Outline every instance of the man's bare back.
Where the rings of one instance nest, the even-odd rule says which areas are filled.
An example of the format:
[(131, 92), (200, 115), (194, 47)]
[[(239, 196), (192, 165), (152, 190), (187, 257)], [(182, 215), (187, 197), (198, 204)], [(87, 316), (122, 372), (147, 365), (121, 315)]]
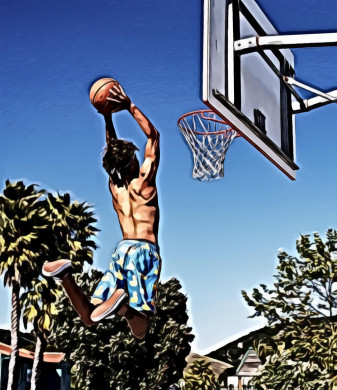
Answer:
[(158, 234), (159, 213), (158, 202), (157, 189), (155, 184), (142, 189), (141, 180), (138, 178), (132, 180), (127, 187), (122, 187), (120, 188), (113, 184), (111, 178), (109, 181), (109, 188), (112, 195), (113, 202), (113, 206), (117, 214), (124, 239), (141, 239), (150, 241), (157, 244)]

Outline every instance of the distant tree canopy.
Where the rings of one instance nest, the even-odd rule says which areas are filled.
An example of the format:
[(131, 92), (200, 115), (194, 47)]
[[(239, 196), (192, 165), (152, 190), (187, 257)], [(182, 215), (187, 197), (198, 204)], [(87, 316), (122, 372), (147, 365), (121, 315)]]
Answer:
[(200, 360), (196, 360), (189, 366), (187, 371), (184, 375), (184, 382), (183, 390), (215, 390), (220, 388), (218, 384), (215, 376), (211, 368), (209, 363), (202, 359)]
[(297, 241), (296, 246), (299, 257), (293, 257), (283, 251), (278, 254), (279, 262), (273, 287), (269, 288), (265, 285), (261, 284), (259, 288), (254, 288), (250, 295), (243, 291), (243, 295), (247, 303), (254, 308), (255, 312), (251, 317), (262, 316), (266, 318), (271, 328), (277, 330), (275, 336), (267, 336), (257, 341), (255, 347), (264, 364), (262, 372), (255, 379), (255, 383), (258, 387), (263, 385), (270, 389), (284, 390), (300, 388), (301, 390), (332, 389), (337, 383), (337, 237), (337, 230), (329, 229), (326, 234), (326, 241), (322, 240), (318, 233), (314, 233), (312, 241), (309, 235), (301, 235)]
[[(144, 340), (138, 340), (133, 337), (125, 321), (118, 316), (110, 320), (106, 320), (92, 327), (85, 326), (70, 305), (66, 295), (62, 297), (57, 306), (59, 313), (50, 341), (59, 349), (66, 353), (67, 358), (72, 364), (72, 383), (76, 389), (87, 390), (91, 389), (150, 390), (167, 389), (171, 384), (176, 383), (183, 375), (183, 370), (186, 365), (185, 359), (190, 351), (190, 344), (194, 337), (191, 333), (191, 329), (187, 325), (188, 316), (186, 312), (186, 306), (187, 298), (180, 292), (181, 286), (177, 279), (173, 278), (164, 283), (159, 283), (157, 312), (151, 321), (149, 333)], [(91, 274), (75, 275), (75, 279), (87, 294), (91, 294), (102, 276), (101, 272), (92, 269)]]

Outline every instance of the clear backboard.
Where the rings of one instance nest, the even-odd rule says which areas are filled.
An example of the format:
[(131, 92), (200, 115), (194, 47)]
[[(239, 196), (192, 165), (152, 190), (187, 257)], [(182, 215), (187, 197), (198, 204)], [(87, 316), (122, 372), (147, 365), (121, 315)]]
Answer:
[(204, 102), (221, 117), (225, 119), (246, 139), (291, 179), (295, 179), (298, 167), (295, 162), (295, 122), (292, 107), (294, 96), (280, 75), (294, 77), (294, 57), (291, 50), (274, 48), (267, 50), (259, 50), (252, 52), (240, 52), (235, 50), (235, 45), (240, 45), (238, 41), (245, 38), (278, 34), (268, 18), (253, 0), (204, 0), (204, 32), (203, 55), (203, 80), (202, 97)]

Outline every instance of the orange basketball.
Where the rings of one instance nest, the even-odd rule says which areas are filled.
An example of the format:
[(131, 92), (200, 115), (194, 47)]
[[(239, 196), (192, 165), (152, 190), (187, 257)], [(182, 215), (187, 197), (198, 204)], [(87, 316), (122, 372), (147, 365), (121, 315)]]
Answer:
[(103, 78), (96, 81), (92, 86), (90, 90), (90, 100), (94, 107), (102, 114), (107, 114), (119, 111), (121, 108), (119, 103), (111, 101), (106, 98), (112, 97), (109, 90), (114, 86), (119, 85), (118, 81), (111, 78)]

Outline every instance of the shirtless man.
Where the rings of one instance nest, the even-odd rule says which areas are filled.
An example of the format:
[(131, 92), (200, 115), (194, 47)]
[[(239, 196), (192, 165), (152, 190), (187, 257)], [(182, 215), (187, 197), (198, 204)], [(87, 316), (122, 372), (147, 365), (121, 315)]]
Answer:
[(159, 161), (159, 133), (145, 116), (131, 101), (119, 85), (110, 90), (111, 94), (109, 99), (120, 104), (120, 106), (129, 111), (147, 137), (144, 160), (140, 168), (135, 152), (136, 148), (132, 143), (118, 139), (112, 121), (111, 114), (105, 116), (107, 148), (102, 162), (109, 175), (109, 187), (112, 197), (113, 206), (117, 214), (122, 232), (123, 239), (117, 246), (110, 262), (110, 266), (99, 283), (90, 301), (76, 284), (70, 273), (71, 261), (62, 259), (52, 262), (45, 262), (42, 271), (44, 275), (60, 280), (72, 304), (82, 319), (89, 326), (116, 313), (125, 317), (134, 336), (141, 339), (145, 337), (149, 322), (149, 318), (153, 313), (155, 308), (156, 292), (160, 273), (161, 263), (158, 244), (158, 234), (159, 212), (156, 182), (156, 177)]

